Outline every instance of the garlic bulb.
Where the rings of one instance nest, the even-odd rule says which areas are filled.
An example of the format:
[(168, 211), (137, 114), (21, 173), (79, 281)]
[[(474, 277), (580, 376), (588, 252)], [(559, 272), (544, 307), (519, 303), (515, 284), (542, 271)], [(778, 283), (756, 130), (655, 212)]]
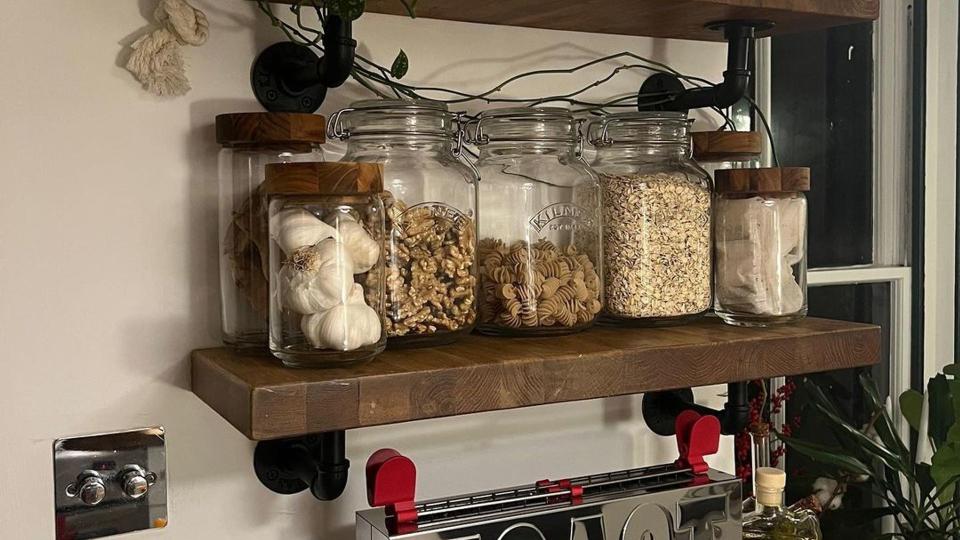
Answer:
[(282, 305), (295, 312), (306, 315), (323, 311), (345, 302), (352, 292), (354, 287), (353, 276), (354, 263), (348, 252), (332, 238), (328, 238), (317, 245), (304, 247), (296, 251), (279, 272), (280, 290)]
[(289, 256), (302, 247), (315, 245), (328, 238), (336, 238), (337, 234), (336, 229), (319, 219), (312, 213), (301, 208), (289, 208), (281, 211), (272, 218), (270, 228), (273, 239), (277, 242), (283, 252)]
[(355, 220), (350, 214), (340, 214), (327, 221), (337, 230), (339, 241), (345, 245), (347, 250), (353, 258), (355, 264), (354, 273), (358, 274), (367, 272), (377, 263), (381, 254), (381, 245), (368, 234), (362, 225)]
[(354, 350), (361, 347), (375, 343), (380, 339), (382, 331), (381, 320), (376, 311), (362, 302), (338, 305), (325, 312), (304, 316), (301, 321), (301, 329), (309, 342), (313, 347), (346, 351)]

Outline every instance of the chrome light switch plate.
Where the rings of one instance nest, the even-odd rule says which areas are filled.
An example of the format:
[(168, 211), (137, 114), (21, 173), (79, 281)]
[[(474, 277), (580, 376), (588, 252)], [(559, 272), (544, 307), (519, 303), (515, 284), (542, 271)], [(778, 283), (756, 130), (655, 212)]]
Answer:
[(157, 426), (126, 431), (59, 439), (54, 442), (54, 484), (57, 539), (83, 540), (167, 526), (167, 498), (165, 436), (163, 427)]

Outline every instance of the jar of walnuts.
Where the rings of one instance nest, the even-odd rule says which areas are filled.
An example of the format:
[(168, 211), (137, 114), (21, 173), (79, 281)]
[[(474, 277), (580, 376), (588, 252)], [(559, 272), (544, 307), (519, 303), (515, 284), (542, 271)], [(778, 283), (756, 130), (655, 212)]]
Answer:
[(476, 263), (477, 175), (460, 157), (462, 141), (460, 116), (449, 111), (445, 104), (424, 100), (366, 100), (355, 103), (331, 117), (330, 134), (348, 142), (344, 162), (383, 163), (384, 202), (386, 209), (386, 271), (385, 324), (389, 347), (404, 346), (429, 346), (453, 342), (473, 329), (477, 316), (477, 267)]
[(710, 309), (712, 301), (712, 241), (711, 237), (712, 187), (709, 175), (692, 160), (688, 120), (685, 114), (677, 112), (640, 112), (610, 115), (590, 125), (588, 131), (598, 153), (592, 167), (599, 173), (603, 200), (604, 316), (617, 322), (644, 325), (677, 324), (699, 316)]
[(551, 335), (575, 332), (591, 326), (601, 309), (600, 227), (599, 222), (600, 199), (597, 178), (580, 157), (581, 136), (578, 122), (568, 110), (559, 108), (513, 108), (484, 111), (472, 127), (472, 139), (482, 148), (477, 166), (483, 179), (480, 188), (480, 204), (482, 215), (478, 260), (480, 267), (480, 332), (493, 335)]

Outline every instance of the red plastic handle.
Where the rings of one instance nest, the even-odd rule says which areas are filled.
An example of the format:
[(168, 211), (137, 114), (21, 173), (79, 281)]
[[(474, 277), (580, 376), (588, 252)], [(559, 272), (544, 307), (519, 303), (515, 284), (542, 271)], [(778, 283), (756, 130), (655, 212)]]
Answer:
[(367, 496), (369, 505), (373, 507), (384, 506), (407, 506), (403, 503), (411, 505), (415, 501), (416, 479), (416, 468), (412, 460), (402, 455), (398, 451), (391, 449), (381, 449), (373, 454), (368, 460), (366, 466)]
[(714, 454), (718, 452), (721, 429), (719, 419), (711, 415), (702, 416), (694, 410), (685, 410), (677, 417), (675, 425), (680, 457), (677, 462), (678, 467), (691, 468), (695, 474), (700, 475), (704, 474), (710, 469), (703, 457)]

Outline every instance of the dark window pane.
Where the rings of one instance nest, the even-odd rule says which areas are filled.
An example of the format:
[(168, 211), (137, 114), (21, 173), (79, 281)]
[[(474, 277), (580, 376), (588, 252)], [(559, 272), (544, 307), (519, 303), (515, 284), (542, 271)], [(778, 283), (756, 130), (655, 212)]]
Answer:
[(845, 266), (872, 262), (872, 157), (873, 71), (872, 22), (821, 31), (772, 37), (771, 114), (776, 146), (782, 166), (811, 166), (812, 188), (809, 194), (809, 263), (810, 267)]
[[(858, 427), (867, 423), (870, 415), (869, 406), (864, 400), (859, 378), (860, 373), (869, 373), (876, 382), (882, 395), (889, 395), (889, 331), (891, 319), (891, 288), (889, 283), (843, 285), (811, 287), (809, 293), (809, 313), (813, 316), (881, 325), (882, 331), (881, 363), (874, 367), (842, 370), (808, 376), (830, 398), (843, 415)], [(798, 389), (787, 404), (786, 417), (794, 426), (793, 435), (802, 439), (832, 446), (837, 444), (823, 416), (812, 405), (798, 377)], [(788, 487), (788, 500), (795, 501), (811, 494), (813, 485), (817, 478), (830, 476), (837, 469), (813, 462), (794, 452), (787, 454), (786, 466), (790, 483)], [(870, 534), (878, 532), (878, 523), (853, 524), (840, 513), (826, 512), (822, 519), (825, 538), (840, 538), (850, 534)], [(876, 508), (880, 503), (870, 492), (869, 483), (853, 483), (842, 497), (842, 509)]]

